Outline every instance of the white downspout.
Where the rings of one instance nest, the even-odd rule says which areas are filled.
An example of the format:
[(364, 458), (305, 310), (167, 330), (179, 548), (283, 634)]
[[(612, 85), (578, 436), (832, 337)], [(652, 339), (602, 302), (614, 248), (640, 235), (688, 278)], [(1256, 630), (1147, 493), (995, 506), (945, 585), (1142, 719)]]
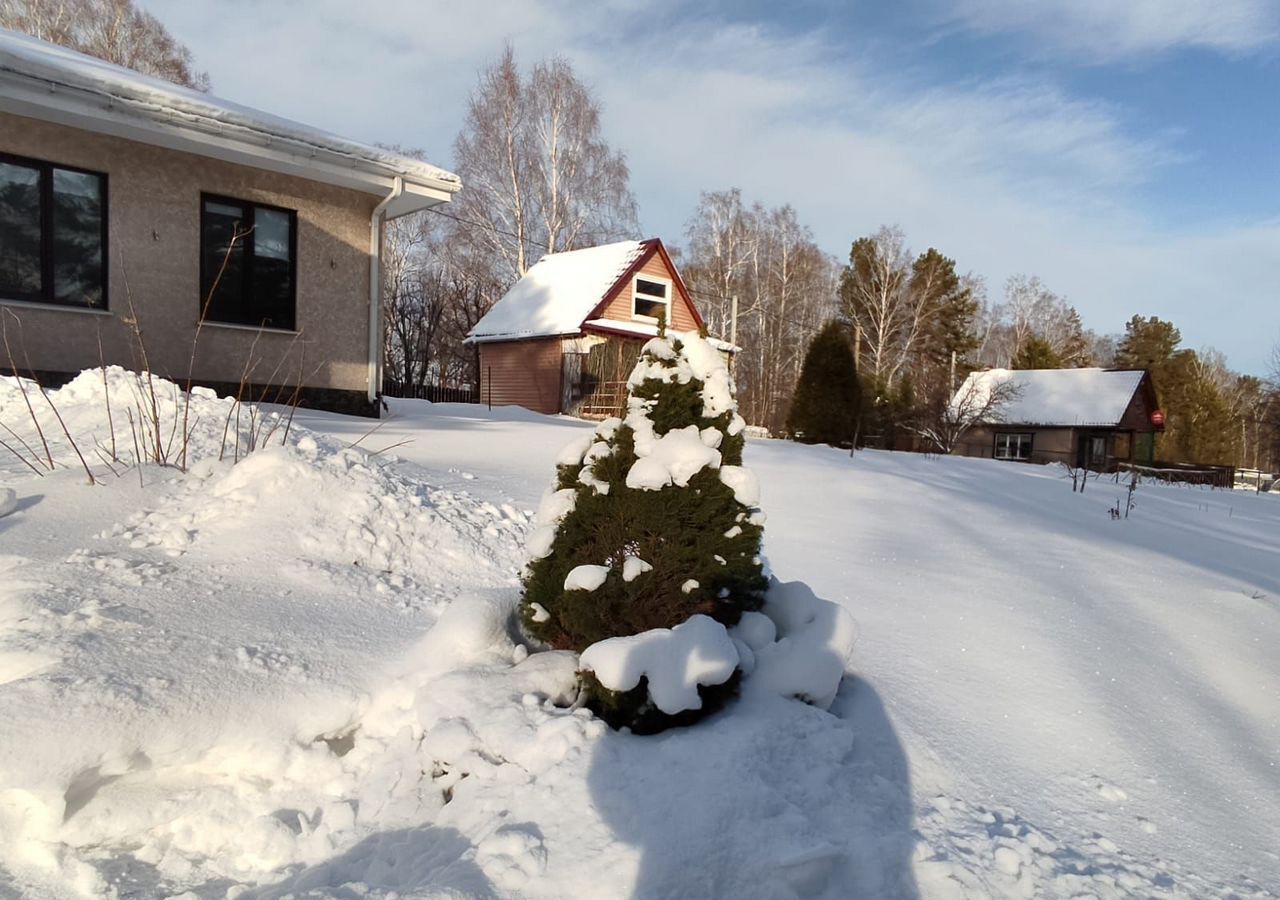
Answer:
[(396, 176), (390, 194), (377, 204), (371, 215), (370, 244), (369, 325), (368, 364), (368, 402), (376, 404), (381, 384), (381, 294), (382, 220), (387, 206), (403, 193), (404, 185), (402, 176)]

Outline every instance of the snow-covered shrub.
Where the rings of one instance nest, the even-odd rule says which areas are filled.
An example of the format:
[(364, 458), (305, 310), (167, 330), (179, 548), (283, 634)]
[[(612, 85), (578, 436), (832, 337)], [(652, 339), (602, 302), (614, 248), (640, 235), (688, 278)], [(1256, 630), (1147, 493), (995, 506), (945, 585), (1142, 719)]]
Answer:
[(744, 421), (737, 414), (730, 378), (720, 355), (695, 333), (656, 338), (646, 344), (628, 382), (627, 416), (602, 421), (590, 438), (568, 448), (559, 460), (557, 484), (543, 499), (538, 528), (531, 536), (521, 615), (527, 633), (551, 647), (583, 653), (583, 684), (590, 706), (612, 724), (649, 732), (703, 715), (734, 691), (737, 681), (737, 660), (725, 628), (761, 605), (766, 584), (759, 555), (763, 521), (754, 474), (742, 467)]
[(822, 329), (809, 345), (787, 419), (787, 430), (794, 439), (807, 443), (822, 443), (845, 447), (851, 446), (856, 435), (861, 393), (847, 327), (833, 320)]

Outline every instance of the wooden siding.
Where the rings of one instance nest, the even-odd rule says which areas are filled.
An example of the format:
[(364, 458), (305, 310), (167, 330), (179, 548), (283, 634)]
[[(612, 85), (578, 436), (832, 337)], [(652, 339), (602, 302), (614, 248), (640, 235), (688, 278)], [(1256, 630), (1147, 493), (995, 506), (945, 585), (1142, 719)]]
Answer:
[[(637, 272), (639, 276), (655, 276), (672, 282), (672, 311), (670, 325), (676, 331), (693, 331), (698, 327), (696, 318), (690, 306), (690, 300), (680, 291), (674, 274), (666, 265), (660, 253), (655, 250)], [(598, 317), (630, 323), (636, 321), (632, 315), (635, 276), (619, 286)]]
[(481, 402), (495, 405), (517, 405), (541, 413), (553, 414), (560, 411), (561, 351), (561, 338), (485, 343), (480, 345)]
[(1119, 427), (1137, 432), (1153, 432), (1157, 429), (1151, 422), (1151, 414), (1156, 408), (1156, 401), (1154, 387), (1149, 374), (1144, 374), (1142, 380), (1120, 422)]

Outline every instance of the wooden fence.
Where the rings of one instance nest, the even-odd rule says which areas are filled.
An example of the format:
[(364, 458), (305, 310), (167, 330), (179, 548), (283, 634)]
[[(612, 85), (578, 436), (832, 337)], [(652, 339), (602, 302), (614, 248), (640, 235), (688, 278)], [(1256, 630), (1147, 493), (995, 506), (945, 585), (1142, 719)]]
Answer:
[(1136, 471), (1140, 479), (1165, 483), (1204, 486), (1216, 489), (1233, 489), (1235, 468), (1231, 466), (1201, 465), (1155, 461), (1154, 465), (1146, 466), (1123, 462), (1118, 465), (1117, 480), (1122, 472)]
[(479, 393), (468, 386), (456, 387), (433, 384), (406, 384), (390, 378), (384, 378), (382, 392), (384, 396), (399, 398), (427, 400), (434, 403), (480, 403)]

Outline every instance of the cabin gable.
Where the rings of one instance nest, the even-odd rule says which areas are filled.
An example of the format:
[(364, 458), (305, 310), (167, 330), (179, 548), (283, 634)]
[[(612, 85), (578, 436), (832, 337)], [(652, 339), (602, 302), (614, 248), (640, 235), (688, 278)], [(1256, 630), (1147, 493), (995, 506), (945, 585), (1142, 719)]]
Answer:
[(654, 312), (659, 293), (665, 293), (667, 323), (675, 331), (694, 331), (700, 328), (701, 320), (683, 283), (665, 251), (655, 242), (615, 284), (588, 318), (609, 320), (635, 325), (653, 325), (657, 318), (649, 313)]

